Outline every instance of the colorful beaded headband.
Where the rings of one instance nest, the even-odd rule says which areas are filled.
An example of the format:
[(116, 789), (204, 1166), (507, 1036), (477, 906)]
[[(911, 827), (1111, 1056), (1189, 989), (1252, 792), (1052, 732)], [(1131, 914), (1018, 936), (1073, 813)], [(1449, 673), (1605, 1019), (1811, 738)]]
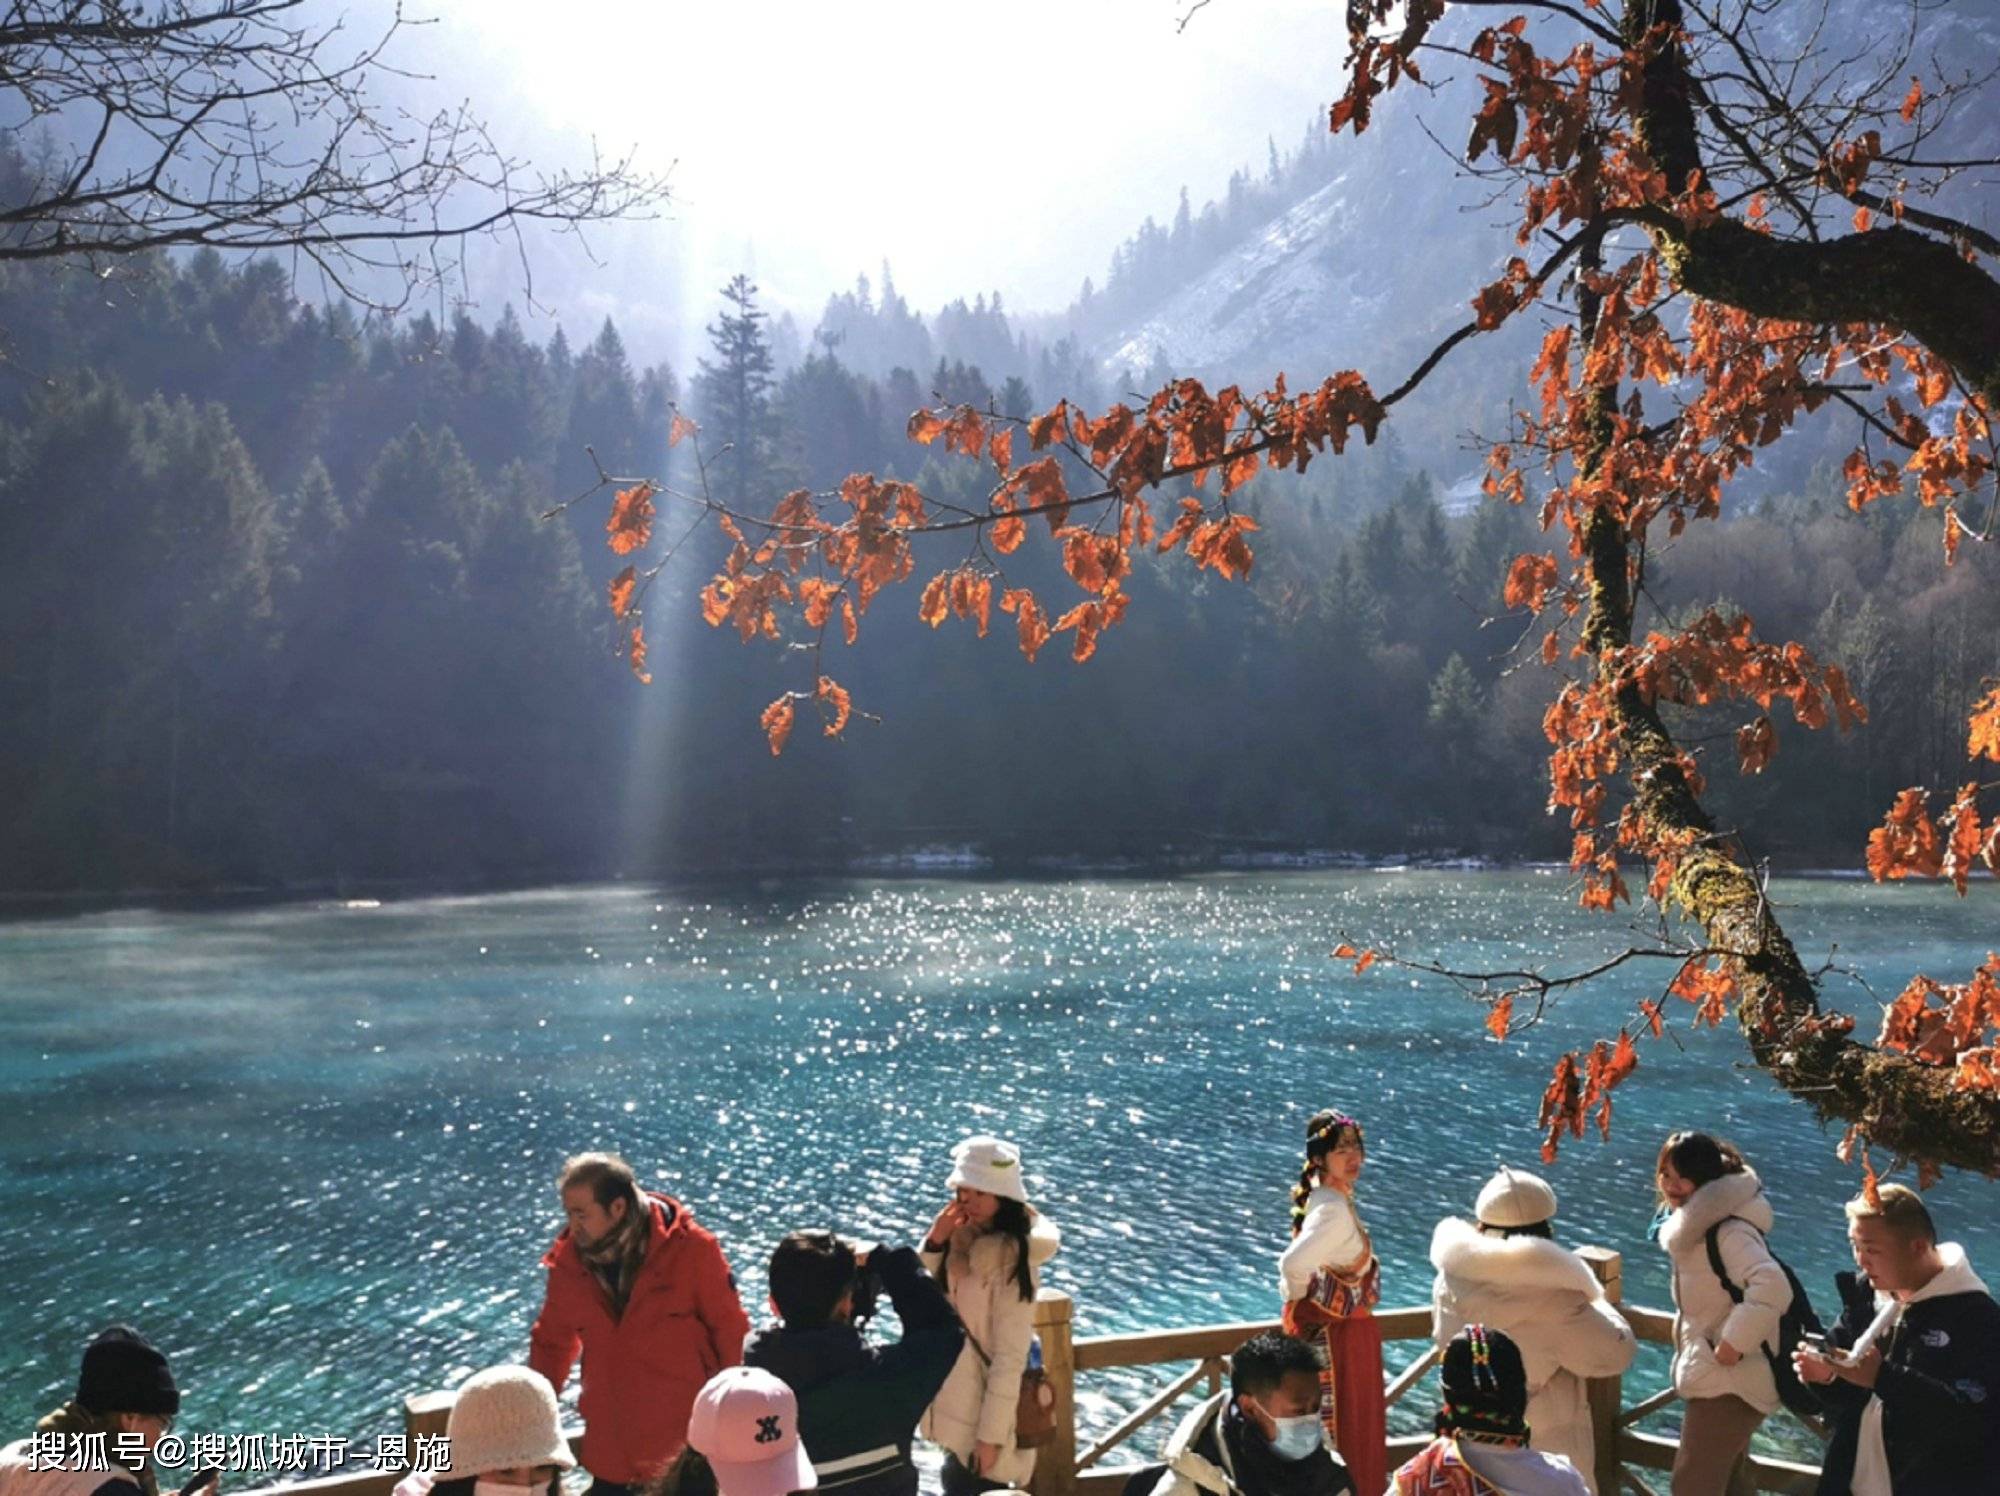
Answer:
[(1465, 1331), (1471, 1358), (1471, 1370), (1475, 1384), (1490, 1392), (1498, 1390), (1498, 1377), (1492, 1366), (1491, 1347), (1484, 1325), (1476, 1323), (1466, 1325)]
[(1358, 1134), (1361, 1130), (1361, 1126), (1357, 1119), (1340, 1112), (1334, 1112), (1324, 1123), (1310, 1134), (1308, 1139), (1309, 1143), (1322, 1141), (1333, 1136), (1344, 1128), (1353, 1128)]

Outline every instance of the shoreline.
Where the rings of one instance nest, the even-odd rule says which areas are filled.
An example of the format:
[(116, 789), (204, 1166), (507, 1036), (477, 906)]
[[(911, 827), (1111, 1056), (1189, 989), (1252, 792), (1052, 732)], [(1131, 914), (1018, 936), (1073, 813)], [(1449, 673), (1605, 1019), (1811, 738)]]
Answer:
[[(545, 869), (529, 877), (430, 877), (326, 879), (264, 884), (0, 891), (0, 923), (53, 915), (101, 914), (137, 910), (180, 912), (320, 905), (362, 910), (408, 900), (494, 896), (597, 886), (679, 890), (779, 886), (819, 882), (934, 880), (1057, 882), (1086, 879), (1158, 879), (1222, 874), (1455, 872), (1468, 874), (1529, 873), (1561, 879), (1571, 872), (1563, 861), (1440, 853), (1370, 854), (1329, 848), (1275, 849), (1236, 846), (1140, 856), (1096, 856), (1080, 853), (997, 856), (966, 844), (945, 844), (833, 859), (658, 869), (634, 872), (606, 869)], [(1867, 869), (1802, 862), (1797, 865), (1772, 864), (1774, 876), (1811, 881), (1867, 882)]]

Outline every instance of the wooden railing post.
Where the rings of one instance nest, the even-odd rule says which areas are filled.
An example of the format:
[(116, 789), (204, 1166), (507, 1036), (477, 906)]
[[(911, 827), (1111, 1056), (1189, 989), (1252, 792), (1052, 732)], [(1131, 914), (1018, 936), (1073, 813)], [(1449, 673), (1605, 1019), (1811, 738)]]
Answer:
[(409, 1459), (413, 1462), (417, 1459), (419, 1436), (444, 1437), (447, 1433), (449, 1417), (456, 1400), (456, 1393), (451, 1391), (430, 1391), (409, 1396), (404, 1401), (403, 1421)]
[[(1601, 1496), (1615, 1496), (1625, 1484), (1618, 1454), (1619, 1418), (1622, 1408), (1622, 1375), (1586, 1380), (1586, 1394), (1592, 1422), (1594, 1449), (1594, 1483)], [(1622, 1301), (1622, 1254), (1603, 1247), (1583, 1246), (1577, 1252), (1604, 1289), (1607, 1300), (1615, 1306)]]
[(1033, 1496), (1073, 1496), (1076, 1484), (1077, 1443), (1074, 1395), (1075, 1367), (1072, 1320), (1073, 1304), (1069, 1294), (1047, 1287), (1040, 1289), (1035, 1308), (1034, 1328), (1040, 1342), (1044, 1370), (1055, 1396), (1055, 1434), (1050, 1443), (1039, 1450), (1030, 1486)]

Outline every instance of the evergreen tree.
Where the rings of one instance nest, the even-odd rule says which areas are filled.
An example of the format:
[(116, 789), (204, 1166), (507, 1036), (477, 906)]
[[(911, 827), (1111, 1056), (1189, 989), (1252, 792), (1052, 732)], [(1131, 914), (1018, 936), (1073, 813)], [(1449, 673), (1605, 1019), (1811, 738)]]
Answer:
[(701, 424), (713, 496), (737, 509), (768, 497), (774, 433), (772, 417), (773, 360), (763, 325), (767, 315), (756, 306), (757, 287), (740, 273), (722, 289), (726, 307), (707, 330), (714, 360), (702, 359), (693, 385), (698, 419)]

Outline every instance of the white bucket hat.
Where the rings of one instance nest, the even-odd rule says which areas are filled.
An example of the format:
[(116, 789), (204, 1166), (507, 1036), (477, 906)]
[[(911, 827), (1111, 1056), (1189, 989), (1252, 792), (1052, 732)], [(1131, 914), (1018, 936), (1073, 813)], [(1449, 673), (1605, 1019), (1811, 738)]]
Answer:
[(1558, 1210), (1554, 1190), (1536, 1175), (1502, 1166), (1481, 1190), (1474, 1209), (1481, 1226), (1509, 1229), (1538, 1225), (1553, 1218)]
[(966, 1138), (952, 1150), (954, 1166), (947, 1183), (949, 1188), (967, 1187), (1026, 1204), (1028, 1200), (1019, 1151), (1013, 1144), (991, 1136), (980, 1135)]
[(524, 1365), (501, 1365), (478, 1371), (460, 1387), (448, 1419), (449, 1464), (445, 1474), (455, 1479), (495, 1470), (553, 1465), (566, 1470), (575, 1464), (561, 1430), (557, 1400), (546, 1378)]

